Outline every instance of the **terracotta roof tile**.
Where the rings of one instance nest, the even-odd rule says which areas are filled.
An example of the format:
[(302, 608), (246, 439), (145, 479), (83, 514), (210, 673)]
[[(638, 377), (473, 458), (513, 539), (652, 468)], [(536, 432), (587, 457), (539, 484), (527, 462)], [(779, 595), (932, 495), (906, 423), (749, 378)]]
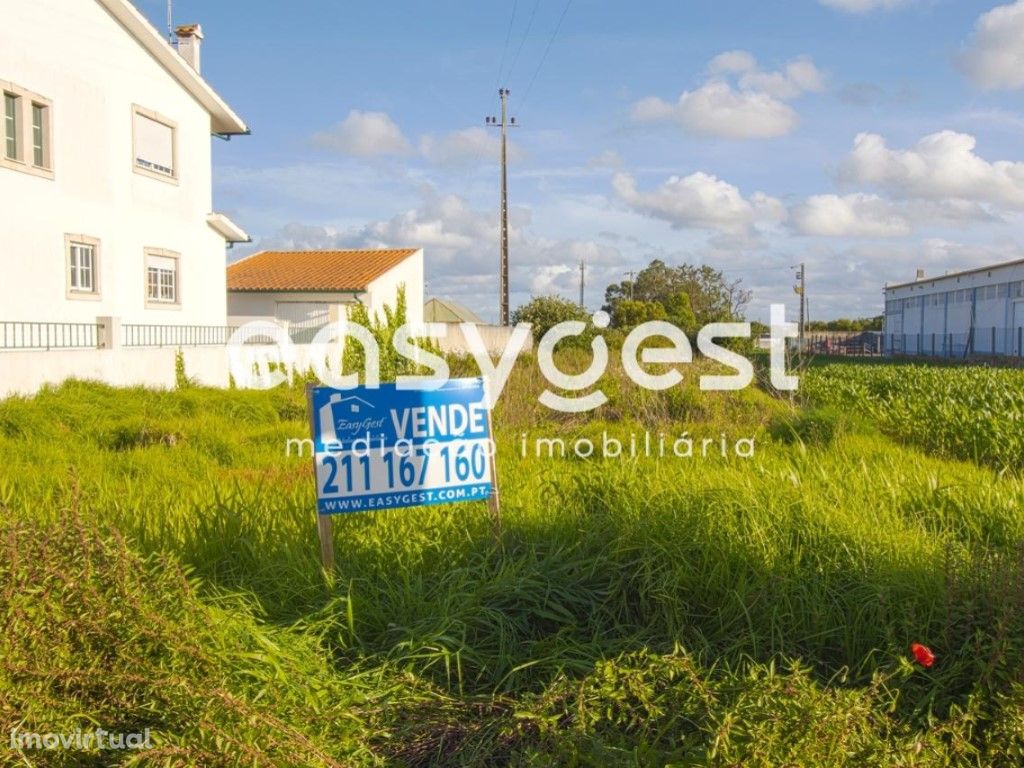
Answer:
[(229, 291), (342, 291), (365, 290), (369, 283), (415, 253), (419, 249), (392, 249), (388, 250), (357, 250), (261, 251), (227, 266), (227, 286)]

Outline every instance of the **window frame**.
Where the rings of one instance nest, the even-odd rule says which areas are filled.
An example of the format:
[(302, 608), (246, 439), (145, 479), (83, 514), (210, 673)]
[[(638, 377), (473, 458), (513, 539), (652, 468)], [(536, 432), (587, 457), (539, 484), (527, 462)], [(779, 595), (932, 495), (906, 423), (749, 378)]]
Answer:
[[(179, 185), (180, 173), (180, 159), (178, 137), (178, 124), (169, 118), (157, 112), (133, 103), (131, 109), (131, 168), (137, 174), (175, 185)], [(172, 173), (170, 175), (139, 165), (136, 147), (136, 119), (137, 115), (154, 121), (170, 129), (171, 133)]]
[[(53, 138), (54, 112), (53, 103), (50, 99), (8, 81), (0, 80), (0, 90), (4, 95), (3, 107), (0, 111), (3, 121), (3, 146), (0, 150), (0, 167), (18, 171), (49, 179), (54, 179), (54, 159)], [(12, 158), (7, 155), (7, 96), (13, 97), (16, 101), (15, 124), (16, 157)], [(35, 131), (34, 112), (37, 107), (41, 110), (42, 119), (41, 132), (41, 142), (42, 164), (35, 164)]]
[[(97, 238), (82, 234), (65, 234), (64, 241), (66, 284), (66, 298), (76, 300), (97, 300), (102, 298), (101, 289), (101, 241)], [(92, 262), (91, 266), (92, 290), (86, 290), (73, 286), (72, 277), (71, 259), (73, 246), (86, 246), (92, 248)]]
[[(10, 162), (22, 162), (23, 146), (20, 134), (20, 123), (19, 114), (22, 110), (21, 103), (21, 96), (4, 87), (3, 92), (3, 135), (4, 141), (3, 158)], [(13, 155), (9, 152), (8, 143), (13, 140), (14, 144), (14, 151)], [(13, 122), (13, 137), (9, 131), (9, 122)], [(13, 110), (9, 111), (9, 104), (13, 104)]]
[[(144, 249), (143, 272), (143, 285), (145, 305), (146, 309), (167, 310), (180, 310), (182, 306), (181, 253), (165, 249), (148, 247)], [(174, 289), (175, 297), (173, 301), (156, 298), (151, 298), (150, 293), (149, 270), (149, 256), (155, 256), (169, 258), (175, 260), (174, 283)], [(157, 286), (159, 292), (160, 287), (159, 280)]]

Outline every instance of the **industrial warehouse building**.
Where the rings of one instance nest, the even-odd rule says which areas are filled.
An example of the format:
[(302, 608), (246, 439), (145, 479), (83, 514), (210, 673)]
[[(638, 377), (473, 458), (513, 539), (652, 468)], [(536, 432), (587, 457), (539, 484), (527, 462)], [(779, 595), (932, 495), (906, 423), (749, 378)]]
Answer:
[(885, 351), (891, 355), (919, 355), (961, 358), (972, 356), (1024, 356), (1024, 259), (927, 279), (921, 270), (914, 281), (896, 285), (887, 285), (885, 289)]

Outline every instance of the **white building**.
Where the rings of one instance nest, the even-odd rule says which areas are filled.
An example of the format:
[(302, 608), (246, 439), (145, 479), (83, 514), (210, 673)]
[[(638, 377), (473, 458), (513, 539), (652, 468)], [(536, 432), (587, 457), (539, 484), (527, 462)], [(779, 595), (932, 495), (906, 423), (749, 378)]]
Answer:
[[(0, 90), (3, 98), (0, 160), (0, 348), (41, 348), (44, 327), (48, 346), (85, 346), (79, 339), (99, 335), (94, 347), (117, 346), (129, 336), (129, 325), (218, 326), (226, 325), (225, 243), (247, 240), (245, 233), (212, 208), (211, 134), (225, 138), (249, 132), (241, 118), (212, 90), (199, 73), (202, 32), (198, 26), (180, 27), (177, 51), (127, 0), (3, 0), (0, 30)], [(18, 365), (13, 358), (0, 353), (0, 365)], [(97, 318), (119, 318), (102, 324)]]
[(1024, 356), (1024, 259), (927, 279), (921, 270), (914, 281), (895, 285), (885, 287), (885, 346), (887, 354), (930, 355), (961, 358), (972, 355)]
[(227, 270), (229, 322), (234, 326), (253, 321), (274, 321), (288, 326), (295, 341), (308, 343), (320, 328), (345, 316), (346, 308), (356, 303), (365, 305), (371, 315), (383, 319), (385, 306), (395, 307), (400, 286), (404, 286), (407, 310), (407, 322), (418, 325), (423, 322), (423, 300), (424, 268), (422, 249), (390, 249), (381, 250), (261, 251), (230, 264)]

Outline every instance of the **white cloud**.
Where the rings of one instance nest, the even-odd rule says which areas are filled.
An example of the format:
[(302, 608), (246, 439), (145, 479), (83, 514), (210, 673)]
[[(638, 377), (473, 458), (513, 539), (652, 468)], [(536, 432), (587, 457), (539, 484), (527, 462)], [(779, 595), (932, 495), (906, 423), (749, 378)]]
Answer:
[(992, 204), (1009, 208), (1024, 209), (1024, 163), (1005, 161), (989, 162), (975, 154), (976, 139), (970, 135), (947, 130), (923, 137), (912, 149), (896, 150), (888, 148), (883, 137), (877, 134), (863, 133), (855, 137), (853, 150), (839, 169), (839, 181), (873, 185), (900, 199), (948, 200), (952, 199)]
[(623, 165), (623, 160), (619, 153), (614, 150), (607, 150), (589, 158), (587, 162), (588, 167), (595, 168), (610, 168), (614, 169), (619, 168)]
[(757, 63), (755, 57), (747, 51), (739, 50), (734, 50), (721, 53), (714, 57), (708, 64), (708, 71), (712, 74), (735, 73), (748, 72), (757, 68)]
[[(761, 70), (751, 53), (737, 50), (721, 53), (708, 64), (710, 79), (695, 90), (683, 92), (674, 104), (653, 96), (638, 100), (631, 108), (631, 118), (639, 122), (674, 120), (686, 131), (694, 134), (740, 139), (777, 137), (791, 133), (798, 121), (797, 114), (787, 102), (809, 92), (818, 92), (824, 89), (824, 76), (806, 56), (788, 62), (782, 70), (771, 72)], [(729, 80), (735, 78), (735, 85)]]
[[(474, 208), (462, 195), (440, 193), (424, 186), (420, 204), (388, 219), (371, 221), (359, 227), (341, 228), (293, 223), (262, 239), (256, 249), (281, 248), (355, 248), (424, 247), (428, 294), (454, 298), (490, 317), (496, 313), (498, 253), (498, 221), (494, 211)], [(524, 301), (532, 294), (560, 293), (573, 298), (578, 287), (578, 264), (582, 258), (588, 263), (588, 276), (604, 279), (604, 274), (621, 273), (622, 256), (617, 247), (591, 240), (566, 238), (556, 239), (539, 236), (531, 231), (529, 209), (513, 208), (510, 212), (510, 234), (511, 256), (510, 277), (513, 305)]]
[[(481, 127), (472, 127), (450, 132), (442, 136), (425, 135), (420, 139), (419, 148), (422, 155), (431, 162), (444, 167), (454, 167), (475, 165), (485, 162), (497, 162), (500, 156), (500, 139), (498, 134)], [(508, 142), (509, 161), (516, 162), (522, 158), (523, 153), (515, 143)]]
[(890, 10), (907, 5), (916, 0), (819, 0), (821, 5), (850, 13), (866, 13), (875, 10)]
[(794, 99), (806, 92), (819, 92), (825, 89), (824, 79), (822, 74), (808, 57), (800, 57), (788, 63), (782, 71), (766, 72), (755, 69), (748, 70), (740, 77), (739, 84), (742, 90), (752, 92), (762, 92), (779, 99)]
[(708, 229), (735, 234), (746, 234), (756, 221), (779, 221), (785, 217), (785, 211), (780, 201), (757, 192), (748, 199), (744, 198), (737, 187), (706, 173), (698, 172), (685, 177), (672, 176), (652, 191), (642, 192), (637, 189), (635, 178), (625, 173), (617, 173), (613, 179), (613, 186), (618, 196), (631, 208), (639, 213), (669, 222), (676, 229), (691, 228)]
[(361, 157), (402, 154), (411, 152), (411, 146), (401, 130), (385, 112), (365, 112), (358, 110), (351, 110), (345, 119), (328, 131), (316, 133), (312, 138), (314, 145), (333, 150), (343, 154)]
[(920, 226), (934, 224), (963, 228), (971, 223), (996, 220), (983, 207), (973, 202), (961, 200), (922, 200), (894, 201), (874, 194), (855, 193), (844, 195), (827, 194), (812, 196), (792, 209), (791, 222), (796, 232), (803, 235), (829, 237), (884, 238), (907, 236)]
[(786, 135), (794, 129), (798, 121), (796, 113), (790, 106), (766, 93), (739, 91), (726, 82), (710, 82), (693, 91), (684, 92), (674, 106), (653, 98), (637, 103), (632, 114), (636, 120), (659, 120), (671, 116), (687, 131), (696, 135), (721, 137), (737, 139), (772, 138)]
[(1024, 87), (1024, 0), (996, 7), (978, 17), (974, 30), (959, 59), (959, 65), (966, 75), (978, 86), (988, 89), (1014, 89)]
[(794, 208), (791, 214), (793, 226), (799, 234), (828, 237), (896, 237), (908, 235), (911, 231), (910, 223), (890, 202), (876, 195), (858, 193), (842, 196), (827, 194), (813, 196)]

